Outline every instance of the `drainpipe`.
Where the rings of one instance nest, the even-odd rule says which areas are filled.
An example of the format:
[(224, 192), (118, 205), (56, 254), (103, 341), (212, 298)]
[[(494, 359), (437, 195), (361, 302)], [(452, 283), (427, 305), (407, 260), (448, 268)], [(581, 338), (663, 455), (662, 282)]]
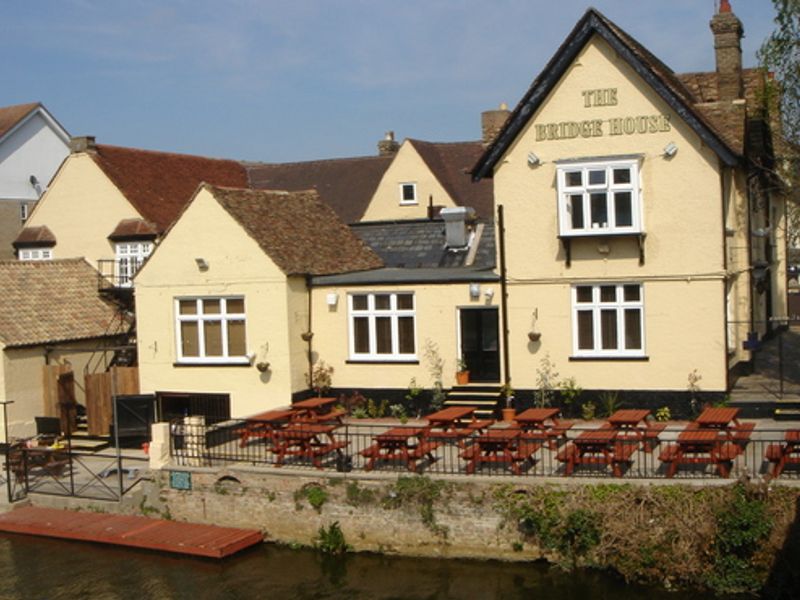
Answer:
[[(311, 275), (306, 273), (305, 280), (308, 300), (307, 305), (308, 318), (307, 321), (307, 333), (312, 334), (313, 333), (312, 326), (312, 298)], [(309, 388), (311, 388), (313, 383), (313, 370), (312, 345), (313, 335), (308, 335), (307, 343), (308, 376)]]
[(728, 274), (727, 239), (727, 211), (725, 177), (725, 168), (720, 162), (721, 207), (722, 211), (722, 249), (723, 267), (726, 274), (722, 290), (723, 296), (724, 318), (724, 346), (725, 350), (723, 354), (725, 379), (725, 388), (727, 392), (731, 389), (730, 372), (728, 355), (729, 341), (729, 329), (730, 325), (729, 320), (728, 304), (729, 300), (728, 289)]
[(504, 210), (503, 205), (498, 205), (498, 232), (501, 285), (502, 338), (503, 356), (503, 381), (506, 385), (510, 384), (510, 371), (508, 315), (507, 273), (506, 268), (505, 243)]

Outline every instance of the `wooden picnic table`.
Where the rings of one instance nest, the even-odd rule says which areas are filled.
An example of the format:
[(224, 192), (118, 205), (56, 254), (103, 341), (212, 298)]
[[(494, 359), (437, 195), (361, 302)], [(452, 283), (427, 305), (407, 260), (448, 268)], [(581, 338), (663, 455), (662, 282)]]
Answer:
[(600, 428), (600, 429), (584, 431), (557, 454), (556, 459), (565, 463), (565, 476), (572, 475), (576, 466), (580, 465), (595, 464), (611, 466), (614, 477), (621, 477), (623, 467), (632, 463), (632, 456), (639, 444), (632, 444), (622, 440), (617, 440), (617, 431), (612, 428)]
[(474, 417), (475, 408), (454, 406), (429, 414), (425, 418), (428, 423), (426, 437), (430, 439), (441, 439), (447, 441), (456, 441), (462, 446), (465, 439), (477, 432), (482, 431), (490, 426), (494, 422), (490, 420), (479, 420)]
[(380, 461), (395, 462), (404, 462), (410, 471), (415, 471), (419, 460), (426, 458), (431, 462), (436, 460), (433, 451), (438, 448), (439, 443), (425, 439), (427, 428), (395, 427), (374, 436), (372, 445), (360, 453), (367, 459), (364, 470), (370, 470), (374, 468), (376, 462)]
[(658, 436), (666, 428), (666, 423), (656, 423), (647, 419), (651, 414), (651, 410), (641, 409), (620, 409), (606, 419), (611, 428), (617, 431), (616, 440), (636, 440), (642, 442), (642, 448), (649, 453), (659, 442)]
[(270, 441), (274, 432), (287, 424), (298, 413), (290, 409), (276, 409), (254, 415), (247, 418), (243, 427), (238, 430), (240, 437), (240, 447), (246, 446), (250, 438), (261, 438)]
[(348, 445), (348, 441), (337, 441), (332, 433), (340, 426), (333, 424), (305, 423), (292, 423), (272, 433), (273, 445), (272, 450), (276, 457), (275, 465), (279, 467), (283, 465), (286, 457), (294, 456), (310, 460), (315, 467), (321, 469), (323, 458), (333, 453), (342, 456), (342, 449)]
[(733, 461), (740, 452), (735, 444), (728, 442), (720, 436), (718, 431), (713, 428), (704, 429), (688, 427), (678, 435), (677, 443), (668, 445), (661, 453), (660, 460), (668, 465), (666, 475), (669, 478), (673, 477), (680, 466), (698, 464), (714, 464), (720, 476), (729, 477)]
[(462, 458), (467, 459), (466, 473), (470, 474), (485, 464), (507, 464), (514, 474), (520, 474), (522, 464), (532, 459), (533, 454), (541, 448), (542, 444), (537, 441), (521, 440), (521, 431), (516, 428), (506, 428), (504, 429), (491, 429), (477, 436), (473, 444), (461, 453)]
[(545, 442), (552, 448), (557, 447), (559, 442), (566, 440), (566, 432), (572, 427), (572, 423), (563, 422), (559, 420), (560, 410), (556, 408), (529, 408), (514, 417), (514, 420), (523, 431), (523, 438), (529, 440), (537, 440)]
[(739, 409), (735, 408), (719, 407), (706, 408), (694, 421), (699, 427), (720, 430), (726, 430), (739, 425), (737, 417)]
[(345, 411), (341, 410), (335, 410), (334, 407), (338, 400), (336, 397), (315, 397), (305, 400), (293, 403), (291, 409), (297, 413), (295, 419), (308, 422), (325, 422), (329, 421), (337, 423), (341, 423), (341, 419), (345, 415)]
[(780, 444), (771, 444), (767, 447), (766, 454), (766, 459), (773, 463), (771, 477), (779, 477), (787, 464), (800, 464), (800, 430), (788, 430), (785, 433), (784, 443)]

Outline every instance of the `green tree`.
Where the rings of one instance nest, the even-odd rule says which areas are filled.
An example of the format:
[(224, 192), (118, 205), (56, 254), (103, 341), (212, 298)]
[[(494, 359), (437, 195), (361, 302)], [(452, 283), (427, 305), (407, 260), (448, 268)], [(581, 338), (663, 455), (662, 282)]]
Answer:
[[(782, 130), (774, 132), (774, 149), (776, 156), (776, 168), (786, 185), (788, 204), (788, 225), (787, 238), (791, 246), (800, 248), (800, 0), (772, 0), (776, 14), (774, 31), (763, 43), (757, 55), (762, 67), (774, 74), (774, 80), (768, 80), (763, 106), (768, 111), (773, 127), (777, 125)], [(775, 110), (780, 107), (779, 119)]]

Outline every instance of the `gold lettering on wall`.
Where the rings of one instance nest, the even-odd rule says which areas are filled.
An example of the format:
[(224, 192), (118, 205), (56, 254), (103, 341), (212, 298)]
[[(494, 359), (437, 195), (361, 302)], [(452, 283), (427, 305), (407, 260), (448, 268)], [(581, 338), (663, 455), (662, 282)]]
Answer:
[(584, 106), (587, 108), (595, 106), (615, 106), (618, 104), (617, 99), (617, 88), (608, 88), (604, 89), (585, 90), (581, 92), (584, 99)]

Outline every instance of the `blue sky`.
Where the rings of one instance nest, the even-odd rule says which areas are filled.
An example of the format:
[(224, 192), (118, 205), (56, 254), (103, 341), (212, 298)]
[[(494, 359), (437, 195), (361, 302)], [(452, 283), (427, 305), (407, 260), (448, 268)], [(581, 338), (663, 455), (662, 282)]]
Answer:
[[(590, 3), (649, 48), (675, 71), (713, 70), (713, 43), (708, 24), (717, 0), (152, 0), (47, 0), (22, 2), (0, 0), (3, 15), (0, 24), (0, 106), (40, 100), (73, 135), (92, 134), (102, 143), (242, 159), (278, 162), (373, 154), (385, 130), (394, 130), (397, 136), (444, 142), (480, 138), (480, 112), (505, 102), (514, 106)], [(774, 10), (771, 0), (730, 0), (745, 29), (744, 65), (755, 66), (755, 51), (773, 28)]]

